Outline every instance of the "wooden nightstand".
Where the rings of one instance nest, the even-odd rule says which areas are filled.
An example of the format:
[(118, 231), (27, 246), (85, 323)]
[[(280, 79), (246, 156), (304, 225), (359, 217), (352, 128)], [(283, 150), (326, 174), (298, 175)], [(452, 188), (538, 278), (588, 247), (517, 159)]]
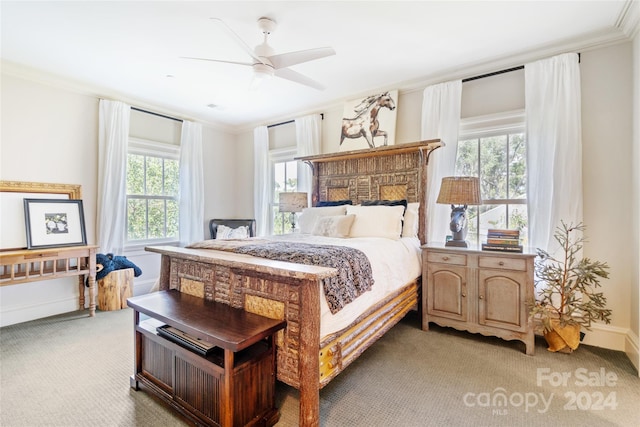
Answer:
[(527, 302), (534, 299), (534, 253), (510, 253), (482, 251), (475, 248), (464, 248), (446, 247), (442, 244), (427, 244), (422, 246), (423, 254), (422, 330), (428, 330), (430, 322), (445, 326), (480, 334), (499, 337), (506, 340), (521, 340), (525, 345), (527, 355), (534, 355), (534, 330), (528, 314)]

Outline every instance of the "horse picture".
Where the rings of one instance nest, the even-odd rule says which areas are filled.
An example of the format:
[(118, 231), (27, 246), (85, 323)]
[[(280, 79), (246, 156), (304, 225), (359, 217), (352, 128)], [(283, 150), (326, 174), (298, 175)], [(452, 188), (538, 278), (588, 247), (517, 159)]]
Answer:
[(340, 151), (348, 151), (356, 149), (369, 148), (391, 145), (395, 143), (396, 108), (397, 91), (388, 91), (366, 97), (363, 99), (349, 102), (345, 106), (341, 129)]

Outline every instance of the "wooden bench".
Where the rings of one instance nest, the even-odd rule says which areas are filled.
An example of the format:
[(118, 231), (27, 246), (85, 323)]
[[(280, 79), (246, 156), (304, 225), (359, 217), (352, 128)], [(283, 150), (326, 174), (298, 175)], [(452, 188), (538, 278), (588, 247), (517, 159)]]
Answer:
[[(280, 415), (275, 405), (275, 348), (272, 335), (285, 326), (286, 321), (271, 319), (218, 303), (209, 301), (173, 290), (168, 290), (127, 299), (128, 304), (134, 311), (135, 345), (134, 374), (131, 378), (131, 387), (138, 390), (139, 383), (197, 424), (228, 426), (273, 426), (278, 420)], [(185, 336), (181, 339), (173, 339), (161, 334), (168, 328), (174, 328)], [(141, 321), (140, 312), (151, 318)], [(189, 349), (190, 342), (195, 342), (198, 348)]]

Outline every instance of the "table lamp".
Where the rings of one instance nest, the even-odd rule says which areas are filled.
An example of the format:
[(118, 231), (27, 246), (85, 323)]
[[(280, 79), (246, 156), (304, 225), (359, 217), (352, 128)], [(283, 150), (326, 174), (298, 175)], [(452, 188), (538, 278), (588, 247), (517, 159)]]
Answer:
[(295, 213), (300, 212), (308, 206), (308, 197), (306, 192), (280, 192), (279, 195), (279, 212), (287, 213), (291, 213), (291, 218), (292, 230), (295, 230), (296, 226), (295, 221)]
[(481, 204), (479, 181), (478, 177), (443, 177), (439, 194), (436, 202), (440, 204), (450, 204), (452, 209), (450, 227), (453, 239), (446, 242), (445, 246), (460, 247), (469, 247), (466, 240), (467, 232), (467, 222), (466, 211), (468, 205), (477, 205)]

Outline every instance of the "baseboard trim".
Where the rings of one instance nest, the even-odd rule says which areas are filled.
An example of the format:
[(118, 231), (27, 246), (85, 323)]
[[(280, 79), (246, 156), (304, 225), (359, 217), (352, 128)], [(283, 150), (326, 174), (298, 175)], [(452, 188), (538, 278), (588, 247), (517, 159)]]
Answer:
[(628, 357), (638, 373), (639, 378), (640, 376), (640, 340), (638, 336), (630, 329), (627, 333), (625, 343), (625, 347), (624, 351)]
[(625, 328), (601, 324), (592, 324), (591, 330), (583, 330), (585, 333), (585, 337), (582, 343), (588, 345), (605, 348), (620, 351), (625, 351), (625, 342), (630, 328)]
[[(26, 304), (3, 308), (0, 314), (0, 327), (2, 327), (25, 322), (51, 316), (78, 310), (78, 297), (69, 297), (56, 300), (50, 300), (35, 304)], [(85, 302), (88, 304), (88, 297)]]
[(154, 279), (142, 280), (136, 279), (134, 286), (134, 295), (136, 296), (146, 294), (151, 292), (156, 281), (156, 278), (152, 278)]
[[(50, 299), (36, 303), (29, 302), (25, 304), (21, 304), (0, 308), (0, 327), (8, 326), (47, 317), (79, 310), (77, 295), (70, 295), (70, 296), (58, 299)], [(156, 278), (141, 280), (135, 277), (134, 282), (134, 295), (141, 295), (151, 292), (156, 282)], [(89, 291), (85, 287), (85, 307), (88, 308), (89, 302)], [(98, 290), (96, 285), (96, 303)]]

